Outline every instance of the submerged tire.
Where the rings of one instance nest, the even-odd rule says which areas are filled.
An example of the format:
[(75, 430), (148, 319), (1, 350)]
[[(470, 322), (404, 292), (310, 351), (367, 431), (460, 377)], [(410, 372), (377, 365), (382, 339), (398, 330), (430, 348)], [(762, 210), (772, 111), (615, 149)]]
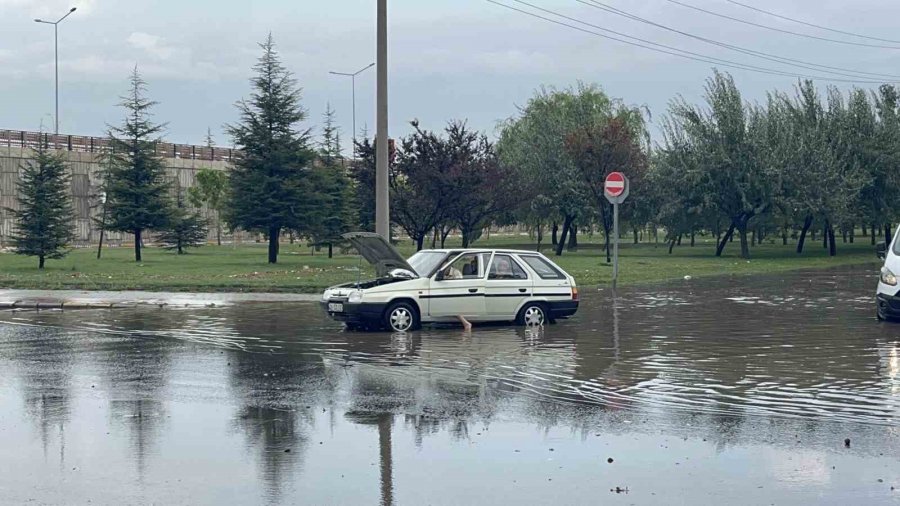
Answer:
[(524, 305), (520, 311), (516, 319), (516, 323), (520, 325), (531, 326), (542, 326), (546, 323), (550, 323), (546, 306), (545, 304), (538, 302), (529, 302)]
[(419, 316), (417, 308), (409, 302), (402, 301), (391, 304), (384, 313), (384, 323), (388, 330), (395, 332), (406, 332), (415, 330), (419, 328), (420, 324)]

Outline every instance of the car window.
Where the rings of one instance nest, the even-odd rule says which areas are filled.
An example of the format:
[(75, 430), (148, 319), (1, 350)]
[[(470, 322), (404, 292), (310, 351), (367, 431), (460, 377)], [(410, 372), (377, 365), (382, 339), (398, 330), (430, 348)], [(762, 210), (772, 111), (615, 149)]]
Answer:
[(564, 279), (564, 275), (554, 266), (549, 261), (537, 256), (521, 256), (522, 260), (526, 262), (542, 279)]
[(482, 254), (476, 253), (462, 255), (451, 263), (449, 266), (444, 269), (444, 279), (448, 280), (459, 279), (476, 279), (481, 278), (484, 274), (484, 265), (486, 257)]
[(528, 279), (527, 274), (518, 263), (513, 260), (511, 256), (502, 254), (495, 255), (488, 274), (488, 279), (497, 280), (523, 280)]
[(410, 264), (419, 276), (428, 276), (437, 269), (446, 256), (446, 253), (433, 251), (419, 251), (406, 261)]

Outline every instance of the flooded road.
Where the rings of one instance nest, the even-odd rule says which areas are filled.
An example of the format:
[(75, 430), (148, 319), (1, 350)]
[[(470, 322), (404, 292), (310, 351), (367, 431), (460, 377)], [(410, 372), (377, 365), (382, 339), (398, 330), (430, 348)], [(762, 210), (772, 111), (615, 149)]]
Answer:
[(900, 324), (879, 324), (874, 317), (875, 268), (849, 268), (770, 277), (700, 280), (611, 292), (586, 290), (577, 317), (536, 331), (504, 326), (481, 326), (469, 335), (454, 327), (432, 327), (407, 335), (345, 332), (310, 303), (249, 304), (215, 308), (0, 312), (0, 504), (793, 504), (900, 504), (900, 455)]

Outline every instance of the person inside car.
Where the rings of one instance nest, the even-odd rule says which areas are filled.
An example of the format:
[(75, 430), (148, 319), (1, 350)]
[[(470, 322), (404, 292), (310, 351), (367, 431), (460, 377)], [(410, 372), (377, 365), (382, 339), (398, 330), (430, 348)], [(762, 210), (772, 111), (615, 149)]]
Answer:
[(499, 279), (513, 279), (514, 275), (509, 261), (506, 257), (499, 257), (495, 266), (492, 270), (492, 278)]

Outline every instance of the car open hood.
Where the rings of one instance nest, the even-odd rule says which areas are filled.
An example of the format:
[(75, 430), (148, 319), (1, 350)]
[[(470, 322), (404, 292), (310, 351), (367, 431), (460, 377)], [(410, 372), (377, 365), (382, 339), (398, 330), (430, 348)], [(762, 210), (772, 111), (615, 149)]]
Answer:
[(343, 235), (342, 237), (348, 240), (353, 246), (369, 263), (373, 265), (379, 277), (386, 276), (394, 269), (404, 269), (417, 276), (416, 272), (406, 261), (395, 248), (391, 245), (379, 234), (368, 232), (352, 232)]

